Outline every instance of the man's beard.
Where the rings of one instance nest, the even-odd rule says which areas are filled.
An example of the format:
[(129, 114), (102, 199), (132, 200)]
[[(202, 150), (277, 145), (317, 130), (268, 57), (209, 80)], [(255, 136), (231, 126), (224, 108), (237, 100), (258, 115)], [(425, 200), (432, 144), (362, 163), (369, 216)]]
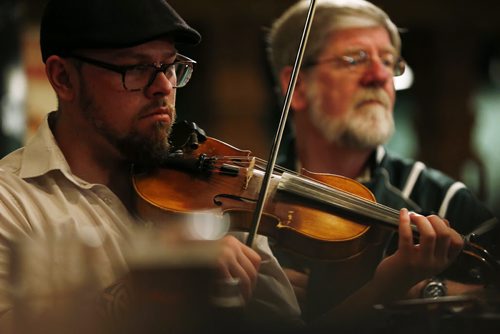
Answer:
[[(157, 166), (162, 164), (167, 157), (170, 150), (169, 136), (171, 131), (171, 124), (167, 124), (163, 122), (155, 122), (152, 135), (148, 137), (142, 136), (135, 130), (131, 132), (124, 137), (115, 139), (115, 146), (130, 163), (137, 164), (144, 166)], [(102, 132), (110, 141), (114, 138)]]
[[(391, 102), (389, 97), (385, 91), (379, 88), (366, 88), (360, 91), (354, 96), (353, 101), (347, 112), (339, 117), (332, 115), (327, 111), (323, 109), (323, 104), (314, 86), (308, 89), (308, 96), (311, 106), (309, 113), (312, 123), (329, 143), (335, 143), (343, 147), (358, 149), (371, 149), (386, 143), (390, 139), (394, 132), (395, 128), (391, 106)], [(360, 105), (364, 101), (379, 100), (383, 105), (371, 103), (366, 105)]]
[(155, 123), (150, 135), (146, 136), (139, 133), (134, 121), (131, 131), (125, 135), (119, 134), (107, 123), (103, 121), (100, 117), (105, 111), (99, 110), (92, 99), (86, 92), (85, 87), (82, 87), (82, 99), (80, 104), (84, 116), (93, 126), (95, 130), (99, 133), (112, 145), (118, 150), (126, 162), (143, 166), (159, 166), (166, 159), (170, 149), (169, 137), (172, 129), (172, 125), (175, 121), (175, 107), (164, 100), (161, 100), (142, 109), (149, 110), (166, 106), (171, 109), (172, 120), (171, 125), (161, 121)]

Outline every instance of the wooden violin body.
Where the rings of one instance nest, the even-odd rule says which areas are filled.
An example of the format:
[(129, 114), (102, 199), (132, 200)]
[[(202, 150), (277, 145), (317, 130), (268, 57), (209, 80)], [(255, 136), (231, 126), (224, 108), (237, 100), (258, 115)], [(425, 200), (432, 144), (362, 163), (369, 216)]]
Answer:
[[(248, 231), (258, 192), (261, 186), (262, 178), (261, 171), (253, 168), (249, 151), (241, 151), (210, 137), (203, 145), (203, 153), (196, 151), (192, 153), (231, 157), (231, 163), (227, 162), (216, 170), (191, 172), (178, 168), (160, 168), (146, 173), (134, 175), (133, 183), (139, 198), (138, 209), (141, 214), (151, 217), (153, 208), (172, 213), (184, 213), (210, 211), (230, 215), (231, 230)], [(369, 241), (374, 243), (379, 234), (370, 233), (371, 226), (357, 223), (348, 218), (333, 214), (334, 208), (329, 208), (319, 203), (305, 203), (303, 198), (278, 190), (280, 176), (276, 175), (271, 181), (271, 188), (259, 229), (259, 233), (274, 239), (281, 245), (295, 252), (311, 258), (330, 260), (340, 260), (355, 256), (363, 251)], [(315, 175), (311, 173), (310, 177), (315, 177), (324, 182), (335, 182), (335, 186), (343, 191), (354, 193), (374, 201), (374, 197), (368, 189), (351, 179), (330, 175)]]

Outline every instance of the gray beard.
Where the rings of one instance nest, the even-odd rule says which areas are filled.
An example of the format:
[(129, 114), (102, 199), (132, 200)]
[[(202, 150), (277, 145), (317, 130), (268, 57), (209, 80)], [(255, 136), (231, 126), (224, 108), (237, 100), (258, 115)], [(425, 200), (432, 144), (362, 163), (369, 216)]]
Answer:
[[(320, 100), (316, 95), (316, 91), (313, 85), (308, 92), (309, 100), (311, 103), (311, 107), (309, 111), (309, 116), (312, 123), (316, 128), (329, 143), (334, 143), (342, 147), (357, 149), (371, 149), (384, 144), (391, 138), (395, 130), (394, 120), (391, 112), (381, 106), (379, 107), (370, 107), (363, 109), (351, 110), (350, 113), (342, 118), (335, 118), (324, 111)], [(385, 101), (387, 106), (390, 101)]]
[(390, 115), (382, 116), (378, 110), (371, 110), (365, 115), (357, 115), (350, 119), (343, 120), (339, 119), (335, 119), (319, 111), (311, 115), (311, 119), (316, 128), (321, 132), (323, 137), (330, 143), (335, 143), (343, 147), (358, 149), (371, 149), (384, 144), (390, 139), (393, 134), (395, 129), (393, 119)]

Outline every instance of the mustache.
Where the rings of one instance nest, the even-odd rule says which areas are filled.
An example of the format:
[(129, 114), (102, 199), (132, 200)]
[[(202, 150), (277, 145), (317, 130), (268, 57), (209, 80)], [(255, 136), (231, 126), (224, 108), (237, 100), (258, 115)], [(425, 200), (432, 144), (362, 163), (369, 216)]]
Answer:
[(176, 112), (175, 106), (167, 101), (166, 99), (162, 99), (158, 100), (155, 100), (151, 102), (142, 108), (139, 113), (139, 118), (148, 115), (152, 113), (156, 110), (160, 108), (166, 108), (166, 112), (172, 117), (174, 117)]
[(365, 102), (372, 101), (377, 101), (381, 103), (385, 108), (390, 108), (391, 104), (391, 100), (387, 92), (380, 88), (366, 88), (361, 90), (356, 94), (354, 99), (355, 103), (354, 106), (358, 107)]

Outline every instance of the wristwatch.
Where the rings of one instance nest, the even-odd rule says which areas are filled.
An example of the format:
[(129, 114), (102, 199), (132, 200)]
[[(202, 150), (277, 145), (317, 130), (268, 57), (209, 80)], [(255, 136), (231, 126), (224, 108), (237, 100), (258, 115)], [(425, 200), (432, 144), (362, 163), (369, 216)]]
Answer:
[(447, 292), (447, 288), (445, 283), (442, 279), (435, 277), (431, 279), (430, 279), (421, 291), (421, 297), (424, 298), (435, 298), (439, 297), (446, 296)]

